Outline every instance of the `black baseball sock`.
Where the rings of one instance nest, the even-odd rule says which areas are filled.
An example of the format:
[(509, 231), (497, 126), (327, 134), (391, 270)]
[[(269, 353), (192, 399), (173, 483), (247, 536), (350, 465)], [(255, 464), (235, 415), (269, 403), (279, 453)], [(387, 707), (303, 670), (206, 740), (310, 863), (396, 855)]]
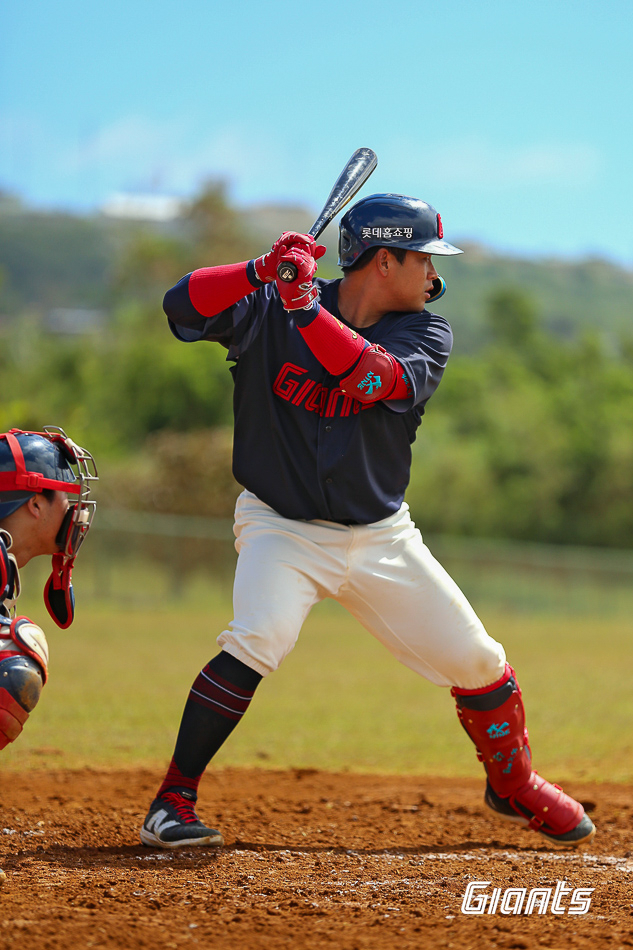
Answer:
[(238, 723), (246, 711), (262, 676), (245, 664), (223, 651), (211, 660), (195, 680), (184, 708), (173, 758), (158, 795), (173, 787), (190, 789), (195, 795), (202, 774), (208, 764)]

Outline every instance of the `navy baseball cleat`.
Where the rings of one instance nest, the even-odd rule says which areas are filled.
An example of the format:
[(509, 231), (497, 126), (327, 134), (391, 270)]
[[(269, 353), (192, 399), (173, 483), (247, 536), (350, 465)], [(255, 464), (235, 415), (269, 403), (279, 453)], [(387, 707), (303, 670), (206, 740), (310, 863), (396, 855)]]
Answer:
[(550, 842), (574, 847), (591, 842), (596, 832), (595, 826), (584, 810), (581, 804), (563, 792), (559, 786), (548, 782), (533, 771), (528, 781), (508, 797), (499, 797), (488, 781), (484, 800), (487, 807), (500, 817), (537, 831)]
[(145, 846), (173, 849), (195, 846), (220, 846), (224, 844), (224, 839), (218, 830), (206, 827), (199, 819), (194, 808), (196, 797), (187, 789), (177, 790), (173, 789), (153, 801), (140, 832), (140, 840)]

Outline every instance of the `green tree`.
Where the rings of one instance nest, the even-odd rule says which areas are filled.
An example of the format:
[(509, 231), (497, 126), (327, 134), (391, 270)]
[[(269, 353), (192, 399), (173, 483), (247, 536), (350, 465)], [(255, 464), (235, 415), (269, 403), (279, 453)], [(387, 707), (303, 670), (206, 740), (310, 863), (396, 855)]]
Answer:
[(209, 182), (189, 206), (185, 214), (185, 223), (192, 240), (194, 251), (194, 267), (209, 266), (231, 263), (251, 258), (257, 251), (256, 245), (246, 232), (240, 218), (229, 204), (226, 195), (226, 187), (223, 183)]
[(538, 326), (538, 321), (536, 305), (530, 296), (523, 291), (515, 288), (502, 287), (494, 291), (487, 300), (486, 313), (488, 326), (495, 341), (508, 346), (521, 347), (528, 345), (534, 340)]

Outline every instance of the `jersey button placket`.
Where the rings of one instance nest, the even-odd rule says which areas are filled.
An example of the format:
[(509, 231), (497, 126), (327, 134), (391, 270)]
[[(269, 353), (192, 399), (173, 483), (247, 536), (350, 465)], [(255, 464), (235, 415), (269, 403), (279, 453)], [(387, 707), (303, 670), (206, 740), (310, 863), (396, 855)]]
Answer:
[(322, 416), (319, 421), (319, 460), (322, 467), (322, 488), (328, 507), (333, 500), (333, 494), (336, 495), (336, 485), (334, 477), (325, 473), (334, 471), (338, 457), (336, 434), (338, 429), (331, 418)]

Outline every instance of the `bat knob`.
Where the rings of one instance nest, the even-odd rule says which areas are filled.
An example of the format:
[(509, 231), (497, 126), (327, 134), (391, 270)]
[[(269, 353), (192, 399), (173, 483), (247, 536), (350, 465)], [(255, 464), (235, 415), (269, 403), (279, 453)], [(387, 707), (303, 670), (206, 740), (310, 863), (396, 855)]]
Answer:
[(278, 279), (289, 283), (295, 281), (298, 275), (298, 270), (295, 264), (291, 262), (282, 262), (278, 265), (277, 272)]

